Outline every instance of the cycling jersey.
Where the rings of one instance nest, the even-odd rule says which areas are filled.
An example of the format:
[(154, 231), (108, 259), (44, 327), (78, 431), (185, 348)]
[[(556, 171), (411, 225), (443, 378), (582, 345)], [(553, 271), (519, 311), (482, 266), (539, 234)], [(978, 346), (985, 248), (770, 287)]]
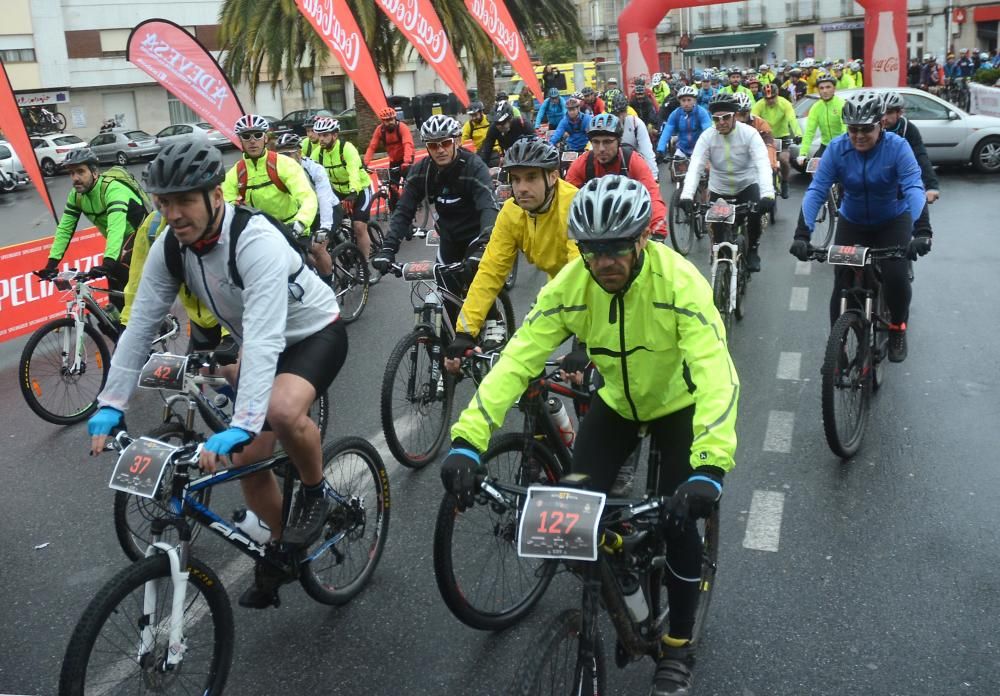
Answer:
[(654, 101), (652, 96), (646, 97), (634, 97), (629, 101), (629, 105), (633, 108), (643, 122), (648, 126), (658, 127), (657, 114), (659, 106)]
[(385, 151), (392, 166), (410, 166), (414, 160), (414, 141), (408, 126), (404, 123), (397, 121), (395, 129), (390, 130), (385, 128), (384, 124), (377, 125), (364, 157), (364, 165), (369, 165), (377, 151)]
[(691, 157), (681, 196), (685, 199), (693, 199), (706, 165), (710, 163), (709, 184), (710, 190), (724, 195), (735, 196), (748, 187), (757, 183), (761, 197), (774, 197), (773, 177), (766, 147), (758, 132), (751, 126), (737, 121), (729, 134), (723, 135), (715, 128), (705, 131), (697, 142)]
[(750, 97), (752, 102), (756, 101), (755, 95), (753, 93), (747, 86), (739, 85), (734, 89), (731, 85), (726, 85), (719, 90), (720, 93), (726, 93), (730, 94), (745, 93)]
[(620, 118), (623, 128), (621, 143), (629, 146), (646, 161), (655, 178), (658, 180), (659, 172), (648, 129), (636, 115), (627, 113), (624, 117)]
[(817, 99), (810, 107), (800, 149), (801, 156), (808, 156), (815, 131), (819, 128), (821, 145), (828, 145), (832, 139), (846, 132), (846, 128), (842, 121), (843, 99), (835, 95), (828, 101)]
[(318, 213), (318, 227), (330, 231), (333, 227), (334, 209), (340, 202), (339, 198), (333, 191), (325, 168), (321, 165), (308, 158), (304, 158), (299, 162), (307, 174), (317, 197)]
[(775, 74), (770, 71), (766, 71), (759, 74), (759, 79), (762, 86), (769, 84), (775, 81)]
[(859, 225), (875, 226), (893, 219), (909, 211), (912, 220), (917, 220), (925, 206), (926, 200), (919, 167), (908, 143), (902, 138), (892, 133), (883, 133), (877, 145), (871, 151), (860, 153), (854, 149), (848, 135), (838, 136), (828, 145), (803, 201), (802, 215), (810, 231), (814, 230), (816, 216), (833, 183), (839, 181), (844, 190), (839, 212), (846, 220)]
[[(232, 283), (229, 270), (229, 236), (235, 208), (226, 203), (218, 242), (209, 249), (199, 253), (182, 247), (181, 259), (190, 290), (207, 306), (243, 349), (237, 396), (231, 425), (258, 434), (263, 426), (274, 378), (278, 355), (286, 348), (316, 333), (338, 318), (339, 308), (332, 290), (315, 274), (302, 270), (302, 259), (281, 233), (261, 215), (252, 216), (239, 237), (236, 261), (245, 289), (241, 290)], [(124, 411), (137, 384), (138, 374), (148, 357), (150, 345), (164, 316), (178, 294), (180, 283), (167, 268), (164, 253), (164, 240), (168, 235), (161, 234), (151, 245), (135, 301), (144, 311), (132, 315), (114, 354), (106, 386), (99, 397), (99, 404)]]
[(75, 232), (81, 214), (85, 215), (106, 239), (104, 258), (125, 263), (131, 239), (135, 232), (135, 227), (129, 223), (129, 210), (137, 205), (142, 206), (142, 201), (130, 188), (120, 181), (111, 181), (105, 188), (102, 175), (98, 175), (93, 188), (81, 195), (71, 188), (64, 211), (56, 230), (49, 255), (50, 259), (61, 260)]
[(321, 146), (318, 140), (314, 142), (307, 137), (302, 139), (301, 148), (302, 156), (312, 159), (319, 156), (318, 155)]
[(684, 258), (661, 244), (647, 244), (640, 258), (638, 273), (626, 290), (610, 295), (595, 282), (580, 258), (569, 263), (541, 291), (534, 306), (451, 430), (452, 439), (463, 438), (480, 451), (486, 450), (491, 434), (502, 426), (505, 415), (556, 348), (572, 335), (586, 344), (588, 353), (605, 382), (598, 392), (602, 401), (626, 420), (648, 422), (694, 405), (694, 434), (690, 459), (692, 467), (711, 465), (726, 471), (733, 469), (736, 444), (736, 413), (740, 382), (727, 348), (725, 330), (713, 304), (711, 288), (698, 270)]
[(702, 132), (712, 127), (711, 117), (708, 111), (702, 107), (696, 105), (689, 113), (682, 108), (675, 109), (667, 120), (661, 132), (657, 148), (657, 152), (665, 152), (672, 136), (676, 134), (678, 136), (677, 149), (689, 156), (694, 148), (695, 144)]
[(462, 131), (462, 141), (472, 140), (475, 150), (479, 149), (486, 137), (491, 124), (484, 115), (479, 121), (475, 122), (471, 119), (464, 124)]
[(579, 113), (576, 119), (571, 119), (568, 115), (563, 117), (555, 131), (550, 137), (551, 144), (558, 144), (566, 133), (567, 137), (567, 149), (580, 152), (586, 149), (589, 142), (587, 132), (591, 119), (590, 115), (585, 113)]
[(703, 87), (698, 91), (697, 100), (698, 105), (707, 108), (708, 105), (712, 97), (719, 91), (710, 87)]
[(657, 85), (651, 87), (652, 95), (661, 106), (669, 97), (671, 93), (670, 87), (666, 82), (662, 81)]
[[(272, 181), (266, 166), (267, 157), (267, 152), (255, 160), (243, 155), (242, 159), (246, 166), (247, 173), (246, 190), (243, 203), (267, 213), (290, 226), (298, 221), (304, 229), (310, 229), (317, 212), (317, 198), (302, 167), (292, 158), (280, 154), (276, 156), (277, 175), (287, 189), (287, 193), (281, 191)], [(227, 203), (234, 203), (240, 198), (237, 168), (235, 164), (227, 173), (222, 186), (224, 198)]]
[(783, 97), (777, 96), (774, 106), (770, 106), (765, 98), (756, 102), (751, 110), (751, 114), (766, 121), (770, 125), (774, 138), (783, 138), (791, 135), (800, 136), (801, 132), (792, 103)]
[(818, 92), (817, 80), (820, 75), (819, 71), (815, 69), (812, 69), (803, 75), (803, 78), (806, 83), (806, 94), (817, 94)]
[(517, 139), (534, 136), (534, 131), (520, 118), (512, 118), (511, 126), (506, 133), (501, 133), (495, 124), (491, 125), (477, 153), (483, 160), (488, 162), (491, 157), (491, 153), (498, 147), (501, 152), (505, 152)]
[(666, 207), (660, 194), (659, 187), (648, 166), (643, 159), (632, 154), (625, 170), (623, 151), (620, 147), (618, 156), (606, 167), (597, 161), (593, 151), (589, 151), (574, 161), (565, 174), (565, 180), (581, 189), (588, 179), (587, 172), (589, 162), (595, 179), (608, 174), (618, 174), (626, 176), (639, 182), (648, 190), (652, 200), (652, 210), (651, 225), (655, 231), (660, 229), (665, 221), (666, 213)]
[(570, 204), (577, 191), (577, 186), (560, 179), (556, 185), (551, 204), (545, 212), (536, 215), (528, 213), (511, 199), (507, 200), (498, 215), (493, 230), (458, 318), (456, 330), (476, 336), (514, 264), (519, 250), (530, 263), (545, 272), (550, 280), (570, 261), (580, 256), (576, 243), (567, 237)]
[(760, 135), (767, 149), (768, 157), (772, 170), (776, 170), (778, 166), (777, 162), (775, 142), (772, 131), (769, 124), (763, 118), (755, 118), (751, 115), (748, 120), (748, 124), (755, 128)]
[(605, 102), (601, 97), (597, 96), (592, 103), (584, 101), (583, 106), (584, 110), (592, 115), (598, 115), (604, 113), (607, 109)]
[(358, 150), (352, 143), (345, 141), (341, 136), (330, 147), (321, 149), (318, 155), (318, 161), (327, 171), (333, 189), (342, 199), (353, 193), (360, 193), (370, 188), (372, 184), (370, 176), (364, 169)]
[(550, 128), (555, 127), (561, 120), (566, 113), (565, 100), (561, 97), (554, 101), (550, 98), (545, 100), (537, 112), (534, 125), (536, 129), (540, 128), (543, 122), (547, 122)]

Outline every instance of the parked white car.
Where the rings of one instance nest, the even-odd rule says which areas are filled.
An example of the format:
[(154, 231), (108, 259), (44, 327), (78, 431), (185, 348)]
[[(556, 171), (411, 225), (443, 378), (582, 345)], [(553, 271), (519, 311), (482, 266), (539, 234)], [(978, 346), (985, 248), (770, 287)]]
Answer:
[[(896, 89), (884, 88), (865, 88), (861, 90), (838, 90), (837, 95), (845, 98), (855, 91), (897, 92), (905, 102), (904, 116), (915, 124), (919, 129), (931, 161), (933, 165), (970, 163), (977, 171), (988, 173), (1000, 173), (1000, 118), (969, 114), (943, 99), (916, 88), (901, 87)], [(804, 130), (809, 108), (818, 100), (818, 95), (808, 95), (794, 105), (800, 126)], [(819, 136), (817, 132), (813, 142), (813, 151), (819, 147)], [(791, 149), (792, 158), (798, 156), (798, 147), (793, 145)]]
[(160, 144), (164, 146), (170, 143), (193, 137), (204, 138), (210, 144), (220, 149), (225, 149), (235, 147), (229, 139), (207, 122), (191, 122), (171, 125), (161, 130), (155, 136)]
[(29, 184), (29, 180), (26, 172), (21, 162), (13, 150), (13, 148), (9, 142), (4, 140), (0, 140), (0, 191), (5, 192), (13, 191), (17, 186)]
[(30, 140), (37, 160), (44, 175), (50, 177), (56, 175), (61, 169), (66, 156), (72, 150), (87, 147), (87, 142), (73, 134), (59, 133), (45, 135), (32, 136)]

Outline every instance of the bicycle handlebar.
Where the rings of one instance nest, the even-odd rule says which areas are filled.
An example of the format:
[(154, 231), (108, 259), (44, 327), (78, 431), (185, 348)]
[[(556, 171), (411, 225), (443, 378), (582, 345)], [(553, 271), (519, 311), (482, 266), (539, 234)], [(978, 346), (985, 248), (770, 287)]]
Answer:
[[(870, 260), (889, 258), (906, 258), (908, 253), (908, 247), (902, 246), (889, 246), (891, 247), (872, 248), (868, 248), (867, 257)], [(821, 262), (826, 262), (829, 254), (829, 247), (816, 247), (809, 245), (809, 260)]]

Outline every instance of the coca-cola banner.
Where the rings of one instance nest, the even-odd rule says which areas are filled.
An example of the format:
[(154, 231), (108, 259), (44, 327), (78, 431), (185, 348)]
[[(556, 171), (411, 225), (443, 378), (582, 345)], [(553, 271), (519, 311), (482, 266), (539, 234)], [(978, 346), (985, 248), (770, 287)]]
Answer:
[(228, 137), (239, 148), (240, 142), (234, 131), (235, 123), (244, 113), (239, 99), (215, 58), (192, 36), (183, 28), (167, 20), (151, 19), (141, 23), (132, 30), (127, 43), (127, 60), (145, 72), (198, 115)]
[[(35, 187), (52, 214), (54, 219), (57, 219), (51, 198), (38, 164), (27, 132), (4, 64), (0, 59), (0, 72), (2, 72), (2, 82), (0, 82), (0, 128), (5, 138), (10, 144)], [(18, 173), (14, 167), (13, 175), (18, 177)]]
[(296, 0), (297, 7), (327, 44), (331, 51), (372, 109), (376, 112), (388, 106), (379, 76), (355, 18), (344, 0)]
[(515, 25), (503, 0), (465, 0), (465, 5), (471, 14), (507, 59), (524, 82), (539, 99), (545, 100), (530, 58), (526, 50), (519, 31)]
[(905, 70), (907, 51), (907, 0), (858, 0), (865, 8), (865, 59), (864, 74), (865, 86), (882, 87), (905, 86), (906, 75)]
[(468, 106), (470, 100), (456, 59), (437, 13), (428, 0), (376, 0), (376, 3), (442, 79), (464, 106)]

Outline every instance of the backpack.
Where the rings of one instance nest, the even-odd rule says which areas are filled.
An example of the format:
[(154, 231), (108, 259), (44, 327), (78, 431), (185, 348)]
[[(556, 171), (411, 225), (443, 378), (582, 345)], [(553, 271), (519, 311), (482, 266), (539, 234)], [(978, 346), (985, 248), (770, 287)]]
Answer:
[[(622, 166), (619, 175), (627, 177), (629, 164), (633, 153), (633, 148), (626, 144), (620, 144), (622, 162)], [(585, 172), (585, 180), (589, 181), (596, 177), (593, 152), (591, 151), (586, 155)]]
[(246, 191), (262, 188), (269, 185), (273, 185), (279, 189), (282, 193), (288, 193), (287, 187), (278, 175), (277, 166), (277, 152), (273, 151), (268, 151), (266, 157), (266, 171), (270, 180), (270, 183), (258, 184), (252, 186), (248, 186), (248, 169), (246, 163), (245, 158), (241, 157), (236, 165), (238, 193), (237, 204), (242, 204), (245, 198)]
[[(235, 205), (234, 216), (230, 226), (228, 270), (233, 284), (241, 290), (244, 289), (243, 280), (238, 271), (236, 263), (236, 251), (239, 237), (251, 218), (256, 215), (262, 215), (283, 234), (282, 235), (300, 258), (300, 268), (289, 276), (288, 283), (294, 282), (305, 266), (305, 258), (296, 237), (288, 227), (268, 214), (248, 206)], [(184, 276), (183, 250), (172, 229), (168, 227), (164, 233), (164, 256), (166, 265), (171, 275), (180, 282), (186, 283)]]
[[(102, 205), (107, 208), (107, 189), (111, 183), (116, 181), (123, 184), (138, 197), (141, 202), (141, 211), (134, 201), (130, 203), (127, 217), (128, 225), (137, 230), (153, 207), (148, 196), (134, 177), (124, 166), (113, 166), (101, 174), (102, 185), (100, 195)], [(80, 194), (76, 193), (75, 203), (78, 208), (82, 208)]]

